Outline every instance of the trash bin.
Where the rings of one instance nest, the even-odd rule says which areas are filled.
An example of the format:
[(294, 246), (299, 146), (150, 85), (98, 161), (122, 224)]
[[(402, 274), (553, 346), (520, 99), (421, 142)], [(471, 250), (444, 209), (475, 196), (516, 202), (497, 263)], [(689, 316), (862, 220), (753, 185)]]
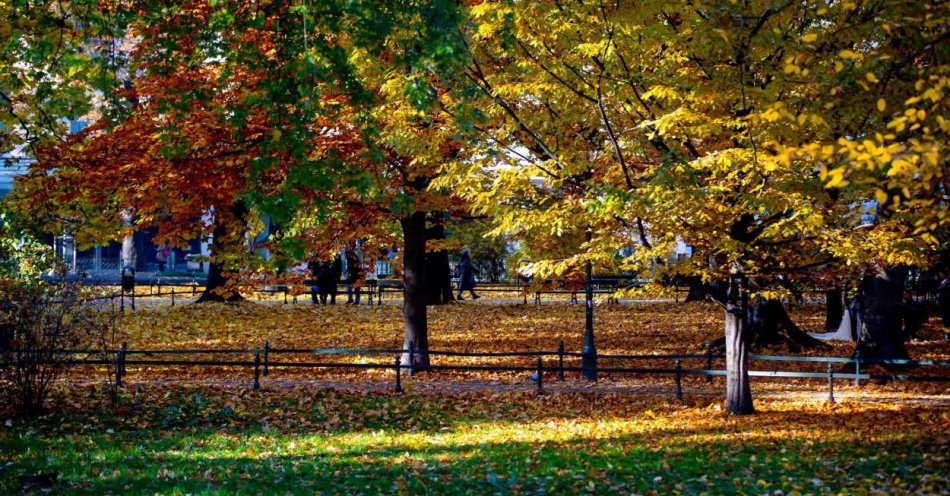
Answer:
[(131, 268), (122, 268), (121, 284), (121, 288), (123, 292), (134, 292), (135, 284), (135, 270)]

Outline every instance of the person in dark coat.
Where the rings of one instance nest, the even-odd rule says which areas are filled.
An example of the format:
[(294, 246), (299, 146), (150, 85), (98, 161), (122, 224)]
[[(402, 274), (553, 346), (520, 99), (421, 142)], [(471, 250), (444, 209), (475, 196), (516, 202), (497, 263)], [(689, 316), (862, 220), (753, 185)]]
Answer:
[(310, 274), (312, 282), (314, 283), (311, 287), (311, 294), (312, 304), (315, 305), (318, 303), (319, 283), (319, 279), (321, 267), (322, 264), (312, 260), (307, 263), (307, 269)]
[(465, 290), (469, 291), (473, 300), (480, 297), (474, 292), (475, 286), (474, 269), (471, 258), (470, 250), (467, 248), (462, 250), (459, 263), (456, 268), (456, 272), (459, 280), (457, 299), (463, 300), (462, 294)]
[(335, 305), (337, 290), (337, 284), (342, 273), (342, 263), (339, 257), (335, 257), (332, 261), (320, 263), (317, 267), (316, 271), (314, 275), (319, 293), (320, 303), (326, 305), (329, 296), (329, 304)]
[(346, 252), (346, 268), (347, 276), (346, 280), (347, 304), (360, 304), (361, 294), (360, 288), (356, 286), (360, 281), (363, 275), (363, 270), (362, 263), (356, 251), (349, 248)]
[(903, 294), (903, 302), (901, 307), (903, 323), (903, 335), (905, 340), (917, 340), (919, 331), (923, 328), (928, 318), (928, 309), (923, 303), (914, 299), (910, 291), (905, 290)]

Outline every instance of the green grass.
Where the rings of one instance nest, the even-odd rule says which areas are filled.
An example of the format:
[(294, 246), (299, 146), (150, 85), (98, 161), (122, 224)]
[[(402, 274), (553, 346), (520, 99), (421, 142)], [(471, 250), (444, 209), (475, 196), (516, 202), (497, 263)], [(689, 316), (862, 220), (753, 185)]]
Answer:
[[(882, 410), (871, 408), (777, 406), (748, 419), (724, 416), (708, 404), (679, 405), (665, 399), (576, 397), (482, 396), (454, 398), (354, 394), (333, 392), (259, 393), (217, 392), (206, 398), (202, 391), (174, 390), (147, 404), (135, 404), (116, 414), (66, 412), (29, 423), (16, 422), (0, 434), (0, 493), (15, 491), (19, 475), (59, 471), (59, 493), (233, 494), (394, 493), (433, 494), (596, 493), (769, 494), (849, 492), (938, 492), (947, 488), (947, 441), (939, 432), (946, 412), (925, 410)], [(876, 428), (888, 418), (889, 429)]]

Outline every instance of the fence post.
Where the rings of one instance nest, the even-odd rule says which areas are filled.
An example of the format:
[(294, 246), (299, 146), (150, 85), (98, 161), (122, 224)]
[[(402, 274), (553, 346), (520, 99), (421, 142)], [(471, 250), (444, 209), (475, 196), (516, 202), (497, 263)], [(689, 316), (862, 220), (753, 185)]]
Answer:
[(120, 312), (124, 312), (125, 305), (124, 296), (124, 290), (120, 290)]
[(379, 281), (377, 285), (377, 293), (378, 291), (377, 300), (377, 306), (381, 306), (383, 302), (383, 296), (384, 290), (383, 285), (381, 281)]
[(161, 292), (162, 288), (161, 280), (159, 279), (157, 283), (157, 292), (156, 296), (159, 297), (161, 296)]
[(537, 373), (537, 395), (543, 395), (543, 377), (542, 358), (538, 356), (536, 361)]
[(675, 362), (675, 393), (677, 401), (682, 401), (683, 397), (681, 381), (681, 362), (678, 358)]
[(286, 285), (283, 289), (283, 294), (284, 298), (283, 299), (283, 303), (286, 304), (288, 303), (288, 293)]
[(409, 341), (409, 348), (408, 353), (409, 357), (408, 370), (408, 374), (411, 378), (414, 374), (414, 365), (415, 361), (414, 356), (414, 351), (415, 345), (414, 341)]
[(171, 306), (175, 306), (175, 292), (174, 287), (171, 291)]
[[(712, 371), (712, 346), (711, 342), (707, 342), (706, 347), (706, 353), (707, 357), (706, 362), (706, 367), (707, 371)], [(707, 384), (711, 384), (713, 380), (713, 375), (707, 375), (706, 380)]]
[(127, 343), (123, 342), (116, 356), (116, 387), (123, 387), (122, 378), (125, 374), (125, 364), (127, 348)]
[(263, 359), (263, 376), (265, 377), (269, 376), (269, 341), (265, 341), (263, 349), (264, 358)]
[(396, 377), (395, 392), (400, 394), (403, 390), (401, 384), (401, 354), (397, 354), (395, 358), (395, 367)]
[(833, 403), (835, 402), (834, 393), (834, 379), (833, 364), (829, 362), (827, 367), (828, 379), (828, 402)]
[(259, 382), (260, 374), (260, 369), (261, 361), (260, 352), (256, 350), (254, 361), (254, 378), (253, 389), (256, 390), (260, 389), (260, 380)]
[(563, 340), (559, 340), (558, 357), (558, 366), (557, 381), (564, 381), (564, 344)]
[(855, 366), (854, 371), (855, 369), (855, 386), (860, 386), (860, 363), (861, 365), (860, 358), (860, 349), (857, 349), (854, 354)]
[(536, 305), (540, 305), (541, 303), (541, 294), (540, 290), (539, 290), (535, 292), (535, 303)]

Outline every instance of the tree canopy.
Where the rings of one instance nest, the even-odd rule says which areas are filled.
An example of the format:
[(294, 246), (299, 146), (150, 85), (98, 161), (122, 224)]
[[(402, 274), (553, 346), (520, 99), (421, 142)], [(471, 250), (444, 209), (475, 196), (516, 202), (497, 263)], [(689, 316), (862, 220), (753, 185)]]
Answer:
[[(950, 76), (947, 3), (933, 0), (799, 1), (526, 2), (272, 1), (189, 0), (85, 6), (95, 19), (122, 19), (111, 30), (69, 35), (73, 47), (109, 45), (113, 108), (83, 133), (41, 149), (34, 171), (21, 184), (23, 204), (59, 228), (65, 220), (94, 238), (120, 234), (120, 212), (132, 211), (139, 227), (158, 225), (161, 238), (176, 242), (215, 231), (216, 241), (230, 240), (214, 253), (233, 272), (276, 271), (245, 256), (249, 212), (267, 214), (280, 229), (269, 242), (280, 262), (323, 255), (356, 239), (395, 240), (401, 225), (408, 303), (422, 282), (427, 214), (460, 209), (493, 222), (493, 232), (521, 242), (533, 256), (527, 272), (544, 277), (577, 272), (585, 261), (615, 266), (621, 249), (630, 251), (619, 267), (653, 276), (685, 275), (699, 279), (726, 310), (730, 411), (752, 411), (745, 366), (749, 297), (775, 297), (788, 282), (803, 277), (872, 274), (911, 264), (926, 264), (947, 240), (946, 88)], [(0, 63), (38, 72), (54, 50), (40, 48), (57, 32), (56, 7), (46, 6), (40, 24), (16, 24), (19, 51)], [(29, 99), (55, 90), (37, 75), (32, 82), (17, 81)], [(425, 315), (406, 305), (406, 329), (425, 329)], [(679, 264), (667, 261), (675, 245), (691, 246), (693, 257)], [(26, 114), (7, 114), (40, 117), (48, 110), (38, 103)]]

